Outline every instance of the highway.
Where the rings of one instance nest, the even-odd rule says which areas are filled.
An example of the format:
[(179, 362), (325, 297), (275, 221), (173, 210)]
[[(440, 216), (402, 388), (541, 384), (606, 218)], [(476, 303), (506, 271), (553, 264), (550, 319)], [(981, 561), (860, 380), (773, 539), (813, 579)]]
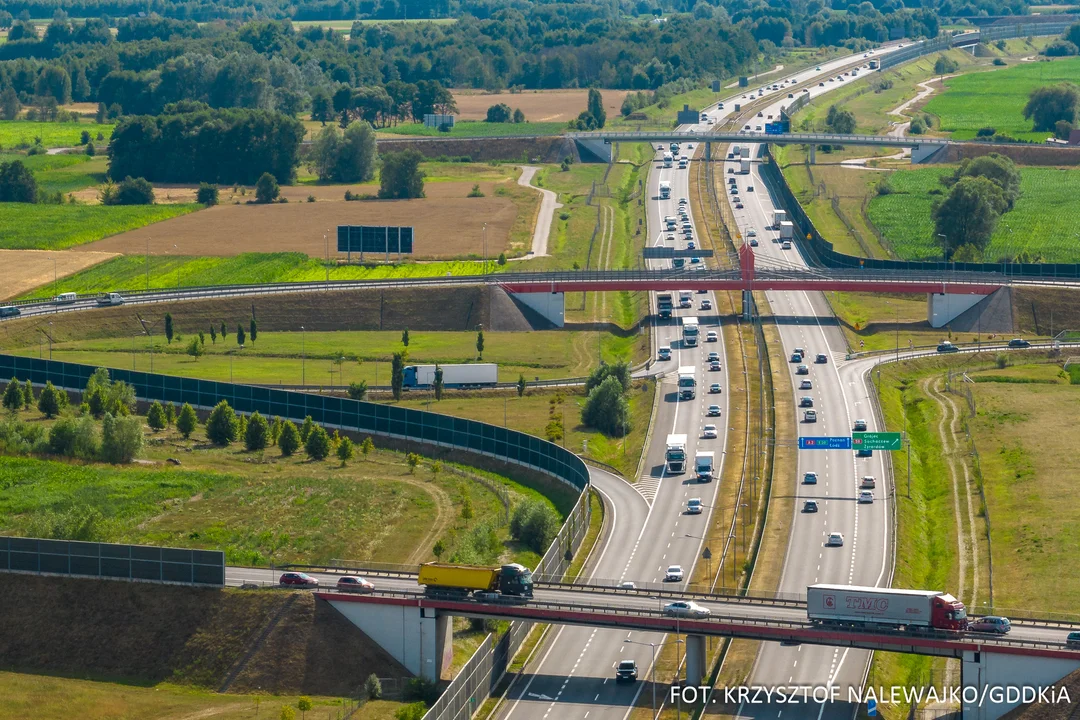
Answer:
[[(852, 451), (802, 450), (798, 456), (798, 487), (787, 551), (778, 590), (782, 593), (804, 593), (808, 584), (823, 583), (890, 586), (893, 566), (892, 487), (880, 453), (871, 458), (856, 458)], [(765, 292), (766, 298), (776, 319), (795, 396), (798, 436), (849, 436), (857, 419), (866, 422), (866, 430), (880, 430), (864, 375), (866, 365), (844, 363), (847, 345), (821, 292)], [(841, 697), (847, 697), (848, 686), (862, 687), (872, 654), (865, 650), (803, 645), (795, 647), (763, 643), (749, 683), (768, 686), (792, 684), (839, 687)], [(748, 243), (753, 230), (759, 245), (754, 248), (756, 265), (762, 268), (807, 268), (796, 245), (785, 251), (773, 223), (778, 202), (758, 171), (759, 144), (748, 144), (753, 161), (749, 175), (739, 175), (738, 159), (727, 161), (723, 176), (726, 187), (734, 177), (743, 208), (728, 194), (739, 231)], [(845, 703), (835, 705), (805, 706), (799, 709), (757, 705), (740, 707), (739, 716), (769, 718), (798, 713), (819, 717), (846, 718), (855, 710)], [(814, 98), (851, 80), (838, 72), (822, 85), (811, 85), (809, 94)], [(863, 476), (874, 477), (873, 503), (861, 504), (858, 499)], [(843, 546), (832, 547), (825, 545), (830, 533), (843, 533)], [(778, 101), (761, 110), (764, 116), (777, 115), (785, 101)], [(793, 352), (800, 347), (807, 354), (801, 362), (790, 361)], [(806, 472), (817, 473), (816, 485), (802, 481)], [(806, 422), (804, 412), (812, 408), (817, 414), (816, 422)], [(806, 512), (806, 500), (816, 500), (817, 512)], [(825, 354), (824, 362), (817, 362), (817, 354)]]

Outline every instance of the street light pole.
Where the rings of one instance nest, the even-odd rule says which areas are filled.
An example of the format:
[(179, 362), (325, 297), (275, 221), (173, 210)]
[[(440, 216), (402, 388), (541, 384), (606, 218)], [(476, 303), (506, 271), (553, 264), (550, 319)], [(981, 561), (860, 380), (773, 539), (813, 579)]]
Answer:
[(51, 258), (54, 265), (54, 314), (58, 312), (58, 308), (56, 300), (58, 293), (58, 278), (56, 257)]

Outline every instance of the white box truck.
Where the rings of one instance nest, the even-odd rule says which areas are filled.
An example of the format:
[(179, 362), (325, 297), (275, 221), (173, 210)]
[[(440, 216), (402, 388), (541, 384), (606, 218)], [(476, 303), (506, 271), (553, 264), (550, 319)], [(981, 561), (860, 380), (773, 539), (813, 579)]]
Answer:
[(97, 297), (97, 305), (102, 306), (112, 306), (124, 304), (124, 298), (119, 293), (111, 292)]
[(686, 451), (687, 435), (683, 434), (672, 434), (667, 436), (665, 461), (668, 473), (675, 474), (683, 474), (686, 470)]
[(777, 209), (778, 210), (774, 210), (773, 219), (773, 227), (779, 229), (781, 223), (787, 220), (787, 216), (786, 211)]
[(678, 370), (678, 385), (680, 398), (684, 400), (694, 399), (696, 391), (696, 368), (693, 366), (681, 366)]
[(427, 388), (434, 386), (436, 366), (443, 370), (443, 381), (444, 387), (469, 387), (494, 386), (497, 382), (498, 365), (490, 363), (478, 363), (474, 364), (428, 365), (405, 366), (404, 370), (403, 387), (410, 388)]
[(697, 346), (700, 327), (697, 317), (684, 317), (682, 321), (682, 337), (684, 347), (693, 347)]
[(659, 186), (659, 199), (670, 199), (671, 195), (671, 181), (660, 181)]
[(698, 452), (695, 458), (695, 473), (699, 482), (711, 482), (715, 468), (715, 451), (705, 451), (703, 452)]
[(740, 162), (740, 170), (741, 174), (750, 174), (751, 168), (751, 162), (749, 158), (743, 157)]
[(673, 158), (673, 154), (670, 152), (665, 152), (663, 156), (663, 167), (668, 168), (672, 168)]
[(780, 236), (781, 240), (790, 240), (794, 239), (794, 224), (790, 221), (783, 221), (779, 224)]
[(818, 584), (807, 587), (807, 619), (816, 624), (920, 629), (963, 630), (967, 628), (967, 617), (964, 605), (951, 595), (942, 592), (842, 585)]

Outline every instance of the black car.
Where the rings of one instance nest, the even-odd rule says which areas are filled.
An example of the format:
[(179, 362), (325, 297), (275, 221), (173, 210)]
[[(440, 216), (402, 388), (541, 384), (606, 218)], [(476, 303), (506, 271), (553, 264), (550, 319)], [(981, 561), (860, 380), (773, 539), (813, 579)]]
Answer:
[(828, 360), (827, 356), (822, 353), (817, 354), (815, 359), (815, 363), (820, 364), (827, 364)]
[(959, 348), (950, 342), (946, 341), (937, 346), (937, 353), (952, 353), (959, 352)]
[(1032, 345), (1030, 342), (1023, 339), (1016, 338), (1009, 341), (1008, 346), (1010, 348), (1028, 348)]
[(874, 451), (867, 449), (860, 449), (856, 451), (856, 457), (861, 458), (867, 457), (872, 457)]
[(804, 396), (800, 398), (799, 407), (813, 407), (813, 399), (808, 396)]
[(616, 669), (616, 682), (636, 682), (638, 675), (636, 661), (632, 660), (621, 660)]

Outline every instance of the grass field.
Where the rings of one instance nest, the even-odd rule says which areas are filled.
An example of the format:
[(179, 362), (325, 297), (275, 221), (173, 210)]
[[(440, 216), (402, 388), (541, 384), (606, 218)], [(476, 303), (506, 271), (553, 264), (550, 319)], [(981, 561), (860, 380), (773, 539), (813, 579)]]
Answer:
[(489, 123), (481, 121), (457, 121), (451, 132), (442, 132), (435, 128), (427, 127), (420, 123), (404, 124), (377, 130), (377, 137), (412, 136), (439, 137), (491, 137), (559, 135), (567, 130), (567, 122), (529, 122), (516, 124), (512, 123)]
[(131, 230), (191, 212), (203, 206), (195, 204), (132, 206), (53, 205), (13, 203), (2, 203), (0, 207), (0, 249), (36, 249), (59, 250), (96, 241), (111, 235)]
[(104, 182), (108, 159), (105, 155), (91, 157), (84, 155), (40, 155), (30, 156), (14, 154), (0, 154), (0, 163), (19, 160), (33, 172), (40, 191), (47, 193), (59, 192), (64, 194), (86, 188)]
[[(21, 120), (0, 121), (0, 149), (8, 149), (33, 146), (40, 139), (42, 145), (47, 148), (60, 147), (73, 147), (79, 144), (82, 130), (89, 131), (96, 145), (106, 142), (114, 128), (112, 124), (40, 122)], [(96, 139), (99, 132), (103, 134), (105, 140), (100, 141)]]
[(1031, 121), (1024, 119), (1022, 112), (1031, 91), (1041, 86), (1055, 84), (1066, 81), (1075, 82), (1080, 78), (1080, 58), (1066, 58), (1057, 61), (1024, 63), (988, 75), (980, 74), (967, 75), (946, 80), (947, 91), (931, 99), (925, 109), (940, 118), (942, 130), (950, 132), (953, 139), (964, 140), (974, 138), (977, 130), (984, 127), (992, 127), (1019, 139), (1042, 142), (1050, 133), (1032, 131)]
[[(389, 385), (389, 363), (393, 353), (401, 350), (401, 331), (338, 332), (260, 332), (256, 344), (249, 341), (243, 351), (237, 350), (234, 327), (229, 327), (230, 336), (213, 344), (208, 336), (205, 340), (206, 354), (197, 360), (185, 354), (188, 338), (208, 329), (177, 325), (176, 331), (186, 337), (168, 344), (157, 328), (154, 340), (154, 372), (212, 379), (265, 384), (300, 384), (302, 372), (313, 386), (364, 381), (371, 385)], [(595, 334), (582, 331), (542, 331), (527, 333), (485, 332), (484, 361), (500, 364), (500, 381), (513, 382), (523, 373), (528, 380), (584, 376), (595, 362)], [(459, 363), (476, 362), (475, 332), (414, 332), (410, 333), (409, 364)], [(53, 358), (112, 367), (132, 367), (132, 337), (122, 337), (54, 343)], [(135, 347), (135, 368), (149, 370), (149, 344), (144, 335)], [(346, 357), (340, 368), (335, 364), (332, 384), (329, 371), (333, 360)], [(37, 356), (38, 346), (18, 351)], [(132, 332), (138, 332), (138, 325), (133, 319)]]
[[(1080, 183), (1080, 170), (1037, 167), (1022, 167), (1022, 194), (1012, 211), (1002, 216), (986, 253), (986, 260), (993, 262), (1023, 250), (1042, 255), (1047, 262), (1080, 262), (1080, 247), (1077, 243), (1076, 219), (1080, 209), (1080, 203), (1073, 189)], [(934, 235), (931, 208), (935, 196), (928, 194), (932, 190), (944, 188), (937, 179), (952, 170), (946, 167), (896, 171), (888, 178), (895, 192), (885, 196), (875, 196), (868, 208), (869, 218), (890, 242), (894, 251), (900, 259), (921, 260), (941, 258), (941, 251), (933, 241)]]

